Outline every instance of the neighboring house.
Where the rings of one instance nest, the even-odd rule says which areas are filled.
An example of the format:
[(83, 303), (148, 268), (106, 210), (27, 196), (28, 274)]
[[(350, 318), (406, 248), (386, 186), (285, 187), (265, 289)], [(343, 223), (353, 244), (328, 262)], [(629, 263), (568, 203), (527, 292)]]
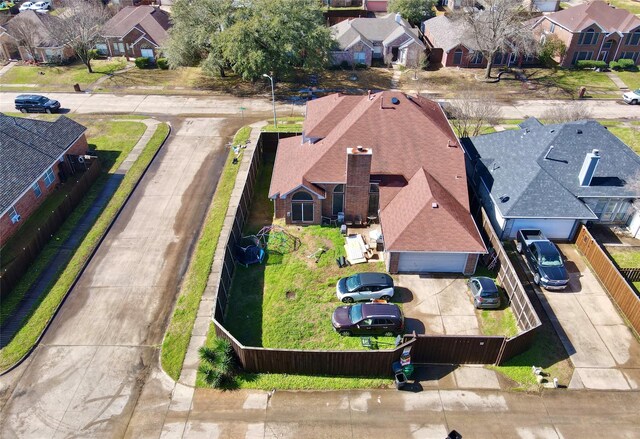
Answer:
[(424, 52), (425, 47), (418, 37), (417, 30), (412, 28), (399, 14), (389, 14), (382, 18), (357, 18), (343, 21), (331, 27), (334, 38), (340, 50), (332, 52), (332, 62), (337, 65), (345, 61), (350, 65), (361, 64), (371, 66), (372, 59), (387, 60), (403, 65), (412, 66), (419, 61), (419, 57)]
[(441, 272), (474, 273), (479, 255), (487, 252), (470, 212), (463, 151), (441, 108), (437, 103), (421, 97), (412, 97), (399, 92), (386, 91), (368, 96), (347, 96), (335, 94), (308, 102), (302, 135), (280, 140), (278, 148), (269, 193), (275, 204), (275, 218), (284, 218), (287, 224), (321, 224), (324, 218), (343, 218), (347, 224), (379, 220), (384, 238), (384, 258), (389, 272)]
[(0, 27), (0, 57), (7, 59), (20, 59), (24, 61), (29, 61), (51, 63), (63, 63), (75, 57), (73, 49), (60, 44), (51, 37), (46, 27), (46, 23), (55, 18), (47, 14), (36, 13), (30, 9), (19, 14)]
[[(446, 67), (483, 68), (486, 67), (487, 62), (482, 53), (478, 51), (476, 42), (464, 21), (460, 19), (454, 20), (444, 15), (429, 19), (423, 22), (423, 33), (428, 49), (430, 63), (435, 64), (440, 63)], [(535, 62), (535, 56), (522, 56), (512, 52), (495, 54), (493, 66), (500, 67), (519, 66)]]
[[(560, 0), (523, 0), (523, 4), (526, 8), (536, 12), (553, 12), (558, 10), (560, 4)], [(452, 10), (463, 8), (472, 8), (479, 4), (485, 7), (490, 7), (482, 0), (438, 0), (437, 3), (440, 6), (445, 6)]]
[(585, 3), (542, 17), (534, 24), (533, 29), (542, 41), (553, 34), (562, 41), (567, 47), (565, 55), (557, 60), (562, 67), (568, 67), (575, 64), (579, 60), (601, 60), (607, 62), (622, 59), (633, 59), (637, 65), (640, 60), (640, 18), (623, 9), (615, 8), (602, 1), (595, 1), (591, 3)]
[(541, 229), (549, 238), (567, 240), (572, 239), (579, 224), (589, 221), (622, 225), (630, 224), (638, 215), (631, 204), (633, 200), (640, 197), (640, 188), (632, 183), (640, 176), (640, 157), (614, 135), (596, 121), (584, 121), (550, 125), (542, 125), (537, 119), (531, 118), (523, 122), (520, 129), (479, 136), (464, 141), (463, 146), (467, 155), (468, 174), (497, 232), (502, 239), (513, 238), (519, 229), (528, 228)]
[(127, 6), (121, 10), (105, 24), (103, 31), (104, 43), (95, 45), (97, 49), (102, 53), (109, 56), (123, 56), (129, 58), (146, 57), (153, 60), (158, 56), (161, 47), (168, 37), (168, 30), (171, 26), (168, 13), (154, 6)]
[(56, 187), (59, 181), (74, 173), (78, 162), (76, 157), (85, 154), (88, 147), (85, 135), (86, 127), (62, 115), (54, 122), (6, 116), (0, 112), (0, 247), (7, 241)]

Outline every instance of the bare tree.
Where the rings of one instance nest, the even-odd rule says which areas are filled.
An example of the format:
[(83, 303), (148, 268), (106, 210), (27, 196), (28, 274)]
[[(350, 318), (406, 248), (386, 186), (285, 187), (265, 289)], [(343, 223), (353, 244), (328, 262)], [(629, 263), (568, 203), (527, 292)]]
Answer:
[(531, 26), (527, 22), (530, 17), (527, 12), (521, 0), (483, 0), (484, 9), (479, 11), (471, 8), (464, 8), (456, 14), (457, 19), (464, 21), (466, 34), (476, 45), (476, 50), (482, 53), (487, 62), (485, 73), (485, 79), (490, 78), (495, 55), (499, 53), (515, 53), (519, 55), (531, 55), (536, 53), (537, 45)]
[(110, 17), (110, 11), (98, 0), (66, 0), (64, 3), (64, 12), (54, 20), (50, 20), (47, 24), (47, 29), (54, 40), (73, 49), (75, 53), (86, 66), (88, 71), (92, 74), (91, 61), (95, 53), (93, 50), (96, 43), (100, 40), (102, 27)]
[(40, 38), (37, 32), (34, 31), (34, 24), (26, 20), (15, 20), (15, 22), (10, 22), (11, 35), (15, 38), (18, 46), (23, 48), (24, 51), (30, 56), (33, 61), (38, 61), (38, 53), (36, 49), (38, 45)]
[(591, 112), (583, 103), (574, 102), (574, 103), (559, 105), (555, 105), (546, 110), (542, 115), (541, 119), (554, 123), (561, 123), (582, 120), (594, 118)]
[(413, 70), (414, 76), (413, 74), (413, 79), (416, 80), (418, 79), (418, 71), (424, 68), (427, 60), (427, 55), (425, 51), (420, 51), (415, 58), (412, 58), (407, 64), (407, 69)]
[(482, 97), (477, 93), (472, 90), (460, 91), (459, 96), (464, 96), (464, 98), (459, 98), (451, 101), (449, 105), (446, 107), (446, 111), (452, 125), (458, 136), (462, 138), (467, 137), (471, 137), (479, 135), (484, 128), (488, 126), (495, 125), (501, 117), (501, 110), (495, 101)]

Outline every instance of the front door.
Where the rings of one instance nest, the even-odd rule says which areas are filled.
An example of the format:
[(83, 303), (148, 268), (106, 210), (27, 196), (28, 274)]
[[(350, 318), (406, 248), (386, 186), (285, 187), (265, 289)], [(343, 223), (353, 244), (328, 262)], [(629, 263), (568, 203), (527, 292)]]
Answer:
[(606, 61), (608, 55), (608, 51), (603, 51), (605, 50), (601, 51), (598, 57), (598, 60), (601, 61)]

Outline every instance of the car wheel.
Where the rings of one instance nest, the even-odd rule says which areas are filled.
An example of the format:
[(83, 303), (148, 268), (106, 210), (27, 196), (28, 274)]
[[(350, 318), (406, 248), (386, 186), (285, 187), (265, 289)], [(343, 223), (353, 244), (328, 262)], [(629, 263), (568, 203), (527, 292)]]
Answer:
[(379, 298), (386, 301), (390, 301), (391, 297), (387, 295), (384, 295)]
[(19, 110), (22, 112), (20, 113), (27, 113), (27, 110), (23, 108)]
[(394, 332), (390, 331), (386, 331), (383, 335), (386, 337), (393, 337), (395, 335)]
[(638, 100), (636, 99), (635, 99), (631, 101), (631, 104), (636, 105), (638, 104)]
[(339, 334), (344, 337), (351, 336), (351, 332), (347, 330), (342, 330), (344, 331), (340, 331)]
[(353, 303), (354, 301), (355, 300), (351, 297), (344, 297), (342, 300), (343, 303)]
[(46, 109), (46, 113), (51, 114), (52, 113), (51, 109)]
[(518, 252), (518, 253), (522, 254), (523, 250), (523, 247), (521, 242), (517, 242), (516, 247), (516, 248)]
[(534, 273), (534, 282), (536, 285), (540, 285), (540, 276), (537, 272), (535, 275)]

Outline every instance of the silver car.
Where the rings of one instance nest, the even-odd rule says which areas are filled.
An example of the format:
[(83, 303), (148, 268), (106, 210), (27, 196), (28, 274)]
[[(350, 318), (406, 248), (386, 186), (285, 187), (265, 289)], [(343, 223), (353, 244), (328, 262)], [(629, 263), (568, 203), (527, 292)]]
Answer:
[(476, 277), (471, 277), (468, 282), (470, 290), (474, 299), (474, 306), (479, 309), (494, 309), (499, 308), (501, 304), (499, 291), (493, 279), (488, 277), (478, 276)]
[(350, 303), (357, 301), (377, 299), (390, 300), (394, 293), (394, 287), (393, 280), (387, 273), (360, 273), (352, 276), (340, 279), (337, 283), (336, 288), (336, 292), (338, 299), (345, 303)]

